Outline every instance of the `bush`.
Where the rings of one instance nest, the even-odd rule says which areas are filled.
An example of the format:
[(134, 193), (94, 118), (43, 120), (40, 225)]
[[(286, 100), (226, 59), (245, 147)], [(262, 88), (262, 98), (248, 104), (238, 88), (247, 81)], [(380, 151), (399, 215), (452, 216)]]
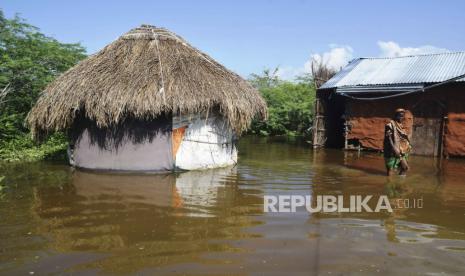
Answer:
[(306, 77), (299, 78), (296, 82), (292, 82), (280, 80), (276, 75), (277, 70), (270, 74), (270, 70), (265, 70), (262, 75), (252, 75), (251, 82), (261, 93), (268, 105), (269, 116), (267, 122), (254, 121), (249, 132), (254, 134), (265, 135), (306, 135), (312, 124), (315, 95), (315, 88), (310, 78)]
[(37, 144), (30, 138), (29, 131), (24, 124), (24, 119), (45, 87), (49, 83), (57, 76), (85, 57), (85, 49), (79, 44), (70, 44), (62, 43), (39, 32), (37, 28), (26, 23), (23, 19), (16, 17), (9, 19), (5, 18), (1, 9), (0, 12), (0, 158), (9, 161), (18, 161), (22, 160), (33, 161), (42, 159), (62, 157), (67, 145), (65, 138), (62, 134), (56, 134), (46, 140), (44, 144)]
[(42, 143), (38, 144), (31, 139), (30, 135), (15, 136), (15, 138), (0, 142), (0, 159), (8, 162), (29, 161), (27, 162), (42, 160), (66, 160), (66, 151), (68, 144), (66, 137), (61, 133), (55, 133)]

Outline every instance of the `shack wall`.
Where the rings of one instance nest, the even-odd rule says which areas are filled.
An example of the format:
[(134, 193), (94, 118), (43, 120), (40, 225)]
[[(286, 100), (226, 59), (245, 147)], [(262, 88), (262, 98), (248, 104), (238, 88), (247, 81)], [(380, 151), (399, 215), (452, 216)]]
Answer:
[(205, 169), (229, 166), (237, 163), (237, 150), (235, 144), (235, 133), (224, 118), (214, 113), (205, 113), (201, 114), (193, 114), (170, 116), (149, 121), (132, 121), (111, 129), (102, 130), (89, 123), (79, 131), (78, 137), (74, 143), (74, 149), (70, 151), (70, 163), (76, 167), (100, 170), (147, 171), (164, 171)]
[(172, 125), (171, 118), (164, 118), (150, 122), (135, 122), (129, 123), (114, 129), (102, 130), (91, 126), (84, 128), (75, 142), (75, 146), (70, 155), (70, 163), (75, 166), (81, 168), (99, 170), (145, 171), (171, 171), (174, 167), (174, 160), (172, 150)]
[(369, 102), (349, 101), (347, 104), (347, 110), (350, 110), (347, 119), (350, 130), (347, 134), (347, 139), (357, 139), (362, 147), (370, 149), (379, 150), (383, 150), (383, 145), (385, 125), (392, 119), (394, 110), (400, 107), (407, 109), (404, 125), (406, 128), (408, 133), (412, 134), (412, 127), (413, 123), (412, 114), (404, 102), (397, 100), (390, 100), (388, 101), (379, 101)]
[[(444, 154), (449, 156), (465, 156), (465, 83), (455, 83), (449, 85), (432, 89), (420, 94), (414, 94), (390, 99), (371, 101), (346, 100), (345, 113), (346, 121), (351, 129), (347, 134), (347, 139), (354, 139), (358, 140), (362, 147), (375, 150), (382, 150), (383, 146), (384, 132), (385, 125), (392, 117), (395, 110), (400, 107), (407, 110), (405, 125), (410, 133), (412, 133), (416, 114), (421, 107), (418, 107), (425, 102), (432, 102), (436, 103), (438, 108), (444, 109), (444, 137), (443, 135)], [(325, 113), (335, 112), (330, 105)]]

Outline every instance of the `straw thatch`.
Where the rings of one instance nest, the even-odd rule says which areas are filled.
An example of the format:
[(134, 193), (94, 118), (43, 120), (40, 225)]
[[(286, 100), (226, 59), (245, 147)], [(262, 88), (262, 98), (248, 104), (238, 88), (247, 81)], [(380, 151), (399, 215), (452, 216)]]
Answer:
[(84, 60), (60, 76), (47, 87), (27, 117), (27, 122), (34, 136), (54, 131), (69, 129), (77, 117), (82, 116), (95, 122), (98, 127), (106, 128), (120, 123), (129, 117), (147, 120), (152, 119), (163, 113), (197, 113), (217, 109), (237, 132), (245, 130), (256, 115), (265, 119), (267, 110), (265, 102), (257, 90), (235, 73), (231, 72), (208, 56), (190, 45), (182, 38), (165, 29), (147, 25), (143, 25), (130, 31), (97, 53)]

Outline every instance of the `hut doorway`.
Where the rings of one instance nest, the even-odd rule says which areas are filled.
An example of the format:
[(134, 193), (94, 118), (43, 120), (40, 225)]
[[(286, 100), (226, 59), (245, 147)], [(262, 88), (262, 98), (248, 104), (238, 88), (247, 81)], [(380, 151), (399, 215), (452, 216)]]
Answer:
[(313, 146), (315, 147), (343, 148), (345, 141), (344, 130), (345, 116), (344, 116), (346, 104), (343, 97), (339, 97), (329, 93), (317, 92), (317, 97), (315, 105), (316, 107), (315, 113), (315, 118), (313, 126)]
[(412, 140), (413, 148), (412, 153), (417, 155), (438, 156), (442, 155), (443, 141), (443, 135), (444, 119), (445, 107), (441, 102), (430, 100), (426, 101), (422, 101), (413, 108), (413, 117)]

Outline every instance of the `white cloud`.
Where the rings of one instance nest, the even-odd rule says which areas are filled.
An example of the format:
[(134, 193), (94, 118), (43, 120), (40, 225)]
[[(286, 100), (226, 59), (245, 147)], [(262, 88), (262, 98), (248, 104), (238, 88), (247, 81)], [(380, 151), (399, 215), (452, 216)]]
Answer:
[(338, 71), (348, 63), (353, 57), (353, 49), (349, 46), (341, 46), (332, 44), (328, 46), (330, 46), (330, 50), (321, 54), (314, 54), (300, 67), (284, 66), (280, 66), (277, 73), (278, 77), (285, 80), (294, 80), (297, 76), (308, 73), (311, 73), (311, 66), (312, 60), (325, 63), (328, 67)]
[(284, 66), (280, 66), (278, 69), (278, 71), (276, 73), (279, 78), (284, 80), (288, 80), (292, 81), (293, 80), (298, 76), (303, 74), (306, 73), (304, 67), (300, 67)]
[[(353, 48), (347, 45), (343, 45), (329, 44), (329, 50), (323, 53), (315, 54), (311, 55), (309, 60), (306, 61), (301, 67), (285, 66), (280, 66), (277, 74), (281, 79), (288, 80), (294, 80), (296, 77), (305, 73), (311, 73), (311, 66), (312, 60), (321, 61), (326, 64), (330, 68), (338, 71), (343, 67), (347, 65), (354, 57), (354, 52)], [(427, 45), (416, 47), (402, 47), (397, 43), (393, 41), (378, 41), (379, 53), (379, 57), (394, 57), (410, 55), (428, 54), (437, 53), (450, 52), (448, 49)], [(364, 55), (356, 55), (360, 57)]]
[(310, 72), (312, 59), (316, 60), (317, 62), (321, 62), (331, 69), (338, 71), (343, 67), (351, 60), (353, 59), (353, 49), (349, 46), (344, 46), (330, 45), (331, 50), (322, 54), (313, 54), (310, 59), (310, 60), (305, 63), (306, 70)]
[(436, 46), (427, 45), (416, 47), (401, 47), (398, 43), (391, 41), (378, 41), (378, 46), (380, 50), (380, 57), (395, 57), (413, 55), (438, 53), (449, 52), (449, 49), (434, 47)]

